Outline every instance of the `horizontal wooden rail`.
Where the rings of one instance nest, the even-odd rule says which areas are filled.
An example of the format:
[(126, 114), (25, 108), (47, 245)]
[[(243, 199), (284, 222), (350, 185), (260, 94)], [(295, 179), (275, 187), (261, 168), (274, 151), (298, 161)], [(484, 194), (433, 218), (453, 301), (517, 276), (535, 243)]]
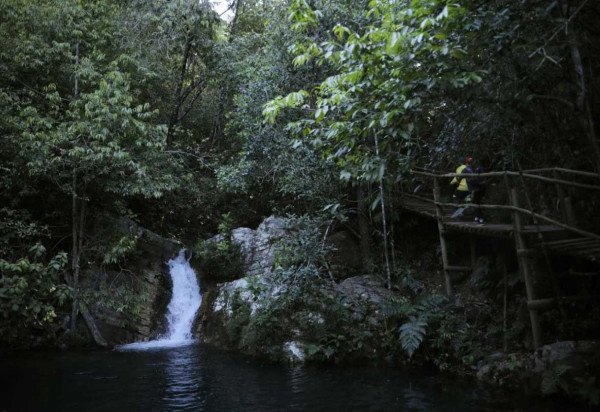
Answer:
[(507, 171), (492, 172), (474, 173), (442, 173), (440, 174), (415, 170), (410, 171), (414, 174), (434, 178), (440, 178), (463, 177), (501, 177), (513, 174), (518, 176), (518, 173)]
[[(533, 174), (525, 173), (521, 173), (522, 176), (530, 179), (542, 181), (569, 186), (583, 188), (593, 190), (600, 190), (600, 186), (574, 182), (569, 181), (560, 179), (550, 178)], [(517, 177), (520, 173), (516, 173)]]
[(443, 207), (452, 207), (456, 208), (463, 207), (483, 208), (484, 209), (493, 210), (516, 211), (527, 215), (532, 216), (565, 229), (582, 235), (583, 236), (595, 239), (600, 240), (600, 235), (585, 231), (563, 223), (553, 219), (526, 209), (520, 208), (510, 205), (500, 205), (480, 204), (480, 205), (469, 203), (464, 204), (436, 202), (432, 199), (429, 199), (421, 196), (405, 194), (410, 197)]
[(580, 234), (580, 235), (595, 239), (600, 240), (600, 235), (590, 232), (585, 231), (563, 223), (556, 220), (526, 209), (510, 205), (490, 205), (480, 204), (482, 205), (468, 204), (440, 203), (434, 202), (437, 206), (456, 207), (470, 207), (494, 210), (502, 210), (515, 211), (540, 219), (569, 231)]
[(412, 172), (417, 175), (433, 178), (450, 178), (459, 177), (463, 178), (476, 177), (501, 177), (508, 176), (517, 177), (521, 176), (529, 179), (568, 186), (577, 187), (592, 190), (596, 190), (600, 191), (600, 185), (593, 185), (569, 181), (561, 179), (550, 178), (529, 173), (521, 173), (509, 171), (476, 173), (451, 173), (437, 174), (413, 170)]
[(558, 172), (571, 174), (588, 177), (593, 178), (600, 178), (600, 174), (592, 172), (575, 170), (571, 169), (556, 167), (551, 168), (530, 169), (522, 171), (525, 173), (529, 173), (552, 172)]
[(449, 266), (445, 267), (445, 270), (449, 271), (468, 272), (472, 271), (472, 268), (469, 266)]
[[(528, 308), (534, 310), (545, 309), (550, 307), (557, 306), (559, 301), (555, 298), (546, 298), (544, 299), (539, 299), (528, 301), (527, 304)], [(579, 296), (566, 296), (560, 298), (560, 302), (565, 303), (581, 301), (592, 301), (597, 300), (598, 296), (596, 294), (595, 296), (589, 295)]]
[(425, 201), (429, 203), (434, 204), (434, 200), (430, 198), (428, 198), (421, 196), (412, 194), (404, 193), (403, 193), (402, 197), (406, 197), (413, 198), (419, 200)]

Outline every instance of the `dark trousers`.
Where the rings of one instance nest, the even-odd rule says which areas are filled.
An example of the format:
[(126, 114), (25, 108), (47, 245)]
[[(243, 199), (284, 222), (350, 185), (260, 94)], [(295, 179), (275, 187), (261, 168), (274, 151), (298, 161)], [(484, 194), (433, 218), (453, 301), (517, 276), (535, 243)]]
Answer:
[(464, 202), (466, 198), (469, 194), (469, 191), (455, 190), (454, 196), (459, 204), (464, 203)]
[[(485, 194), (485, 190), (481, 189), (477, 189), (473, 191), (472, 196), (472, 200), (473, 204), (477, 205), (481, 205), (483, 198)], [(475, 211), (475, 217), (483, 219), (483, 215), (482, 208), (476, 206)]]

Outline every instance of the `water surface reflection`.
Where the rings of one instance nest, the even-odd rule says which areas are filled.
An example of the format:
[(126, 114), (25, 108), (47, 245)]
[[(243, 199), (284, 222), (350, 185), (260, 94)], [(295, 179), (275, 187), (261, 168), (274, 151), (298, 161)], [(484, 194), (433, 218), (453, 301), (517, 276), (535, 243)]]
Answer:
[(166, 368), (166, 386), (163, 398), (164, 403), (168, 410), (196, 410), (204, 405), (200, 396), (202, 384), (202, 376), (196, 369), (199, 362), (197, 358), (198, 352), (194, 346), (186, 346), (178, 349), (166, 352), (167, 359)]
[(274, 364), (197, 345), (175, 348), (135, 352), (36, 353), (0, 360), (0, 411), (275, 411), (516, 411), (563, 411), (565, 406), (546, 403), (513, 393), (493, 392), (475, 386), (472, 381), (447, 380), (424, 374), (417, 375), (393, 368), (347, 367), (303, 367)]

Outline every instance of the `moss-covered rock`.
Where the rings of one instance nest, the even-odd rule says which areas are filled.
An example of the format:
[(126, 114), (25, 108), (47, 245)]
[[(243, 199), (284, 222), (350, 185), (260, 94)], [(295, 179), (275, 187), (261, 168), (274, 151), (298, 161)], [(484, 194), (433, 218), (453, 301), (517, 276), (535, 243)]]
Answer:
[(525, 389), (529, 392), (549, 396), (555, 395), (573, 397), (591, 405), (600, 405), (600, 358), (599, 343), (594, 341), (562, 341), (543, 346), (533, 353), (516, 353), (508, 354), (496, 353), (490, 356), (480, 364), (477, 373), (478, 379), (484, 382), (503, 387)]
[(250, 276), (231, 282), (220, 284), (204, 307), (199, 332), (206, 343), (255, 355), (292, 362), (317, 361), (338, 361), (346, 359), (366, 359), (384, 353), (379, 348), (381, 342), (377, 337), (384, 332), (384, 322), (376, 303), (389, 294), (379, 279), (366, 276), (349, 279), (341, 285), (318, 278), (299, 278), (290, 282), (291, 274), (278, 270), (267, 276)]

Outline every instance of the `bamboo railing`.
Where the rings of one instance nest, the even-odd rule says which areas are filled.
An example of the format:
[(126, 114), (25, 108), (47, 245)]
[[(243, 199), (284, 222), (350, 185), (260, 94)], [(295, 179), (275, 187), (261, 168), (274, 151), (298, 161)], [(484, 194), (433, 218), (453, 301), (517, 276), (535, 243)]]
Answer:
[[(508, 179), (514, 178), (527, 179), (556, 185), (558, 188), (564, 186), (597, 191), (600, 191), (600, 185), (587, 184), (561, 179), (542, 176), (537, 175), (530, 172), (553, 171), (560, 170), (579, 174), (583, 176), (600, 178), (600, 176), (593, 173), (576, 171), (568, 169), (554, 168), (549, 169), (538, 169), (520, 172), (508, 171), (476, 173), (465, 173), (461, 174), (453, 173), (436, 173), (419, 170), (412, 170), (411, 173), (415, 175), (433, 179), (434, 183), (444, 178), (452, 178), (456, 177), (467, 178), (473, 177), (480, 178), (503, 178), (510, 198), (510, 187), (517, 185), (506, 183)], [(490, 210), (500, 210), (521, 213), (538, 220), (543, 221), (584, 237), (600, 240), (600, 235), (577, 227), (570, 223), (566, 223), (556, 219), (543, 215), (532, 209), (528, 209), (515, 205), (512, 201), (509, 205), (491, 204), (482, 204), (442, 202), (439, 200), (428, 198), (423, 196), (411, 195), (411, 197), (416, 197), (424, 201), (432, 203), (437, 207), (469, 207), (480, 208)], [(564, 205), (566, 196), (558, 190), (559, 196), (563, 201)]]
[[(538, 311), (553, 305), (558, 305), (564, 317), (562, 303), (578, 299), (578, 297), (561, 297), (559, 287), (550, 260), (548, 244), (560, 250), (565, 244), (572, 252), (587, 248), (589, 253), (600, 254), (600, 235), (578, 227), (574, 224), (576, 220), (568, 192), (569, 188), (595, 192), (600, 192), (600, 185), (569, 180), (562, 175), (586, 179), (600, 179), (600, 175), (595, 173), (561, 168), (544, 168), (529, 170), (474, 173), (443, 173), (421, 169), (411, 170), (412, 174), (421, 178), (423, 185), (426, 178), (433, 181), (432, 198), (420, 195), (403, 193), (402, 196), (424, 202), (433, 206), (438, 227), (442, 256), (443, 269), (447, 295), (452, 296), (451, 272), (468, 270), (470, 267), (451, 265), (449, 261), (445, 222), (447, 218), (443, 213), (442, 208), (470, 207), (507, 212), (511, 215), (510, 221), (520, 268), (524, 279), (534, 345), (537, 349), (542, 343), (543, 338)], [(443, 202), (441, 194), (441, 180), (455, 177), (468, 178), (501, 179), (505, 187), (508, 204), (480, 204)], [(537, 269), (533, 257), (537, 252), (531, 248), (531, 241), (525, 237), (524, 217), (532, 219), (536, 230), (539, 243), (546, 261), (546, 270), (551, 276), (555, 293), (555, 297), (539, 299), (536, 295), (535, 278)], [(554, 185), (560, 208), (560, 214), (563, 220), (545, 215), (536, 210), (530, 192), (530, 188), (526, 181), (536, 182), (545, 185)], [(546, 242), (539, 222), (544, 222), (580, 237), (556, 241)], [(526, 205), (521, 204), (518, 193), (519, 185), (523, 193)], [(471, 241), (471, 260), (474, 261), (474, 249)], [(544, 176), (545, 173), (552, 173), (552, 177)], [(427, 213), (431, 215), (431, 208)]]

